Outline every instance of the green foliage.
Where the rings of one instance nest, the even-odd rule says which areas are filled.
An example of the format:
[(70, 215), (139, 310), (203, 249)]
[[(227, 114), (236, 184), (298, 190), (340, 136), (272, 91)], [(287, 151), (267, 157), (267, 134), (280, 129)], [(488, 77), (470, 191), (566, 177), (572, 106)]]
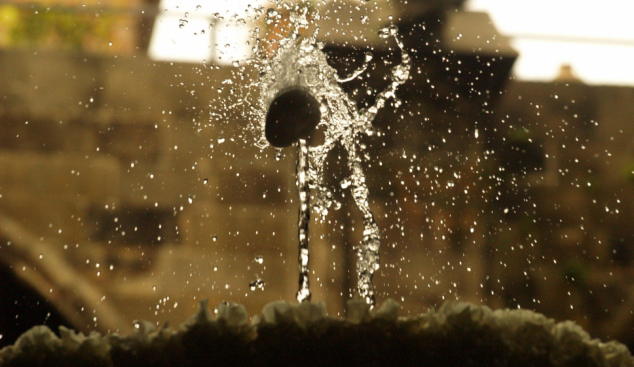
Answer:
[(573, 281), (576, 286), (583, 288), (587, 288), (587, 281), (589, 270), (587, 264), (577, 261), (568, 261), (564, 267), (564, 276), (569, 280)]
[(511, 141), (520, 142), (526, 142), (532, 137), (532, 133), (527, 128), (521, 127), (523, 128), (518, 128), (513, 130), (509, 132), (509, 137)]
[(623, 168), (622, 173), (623, 176), (629, 183), (634, 184), (634, 161), (628, 164)]
[(85, 51), (95, 44), (107, 44), (112, 33), (113, 25), (117, 22), (117, 17), (111, 14), (103, 13), (94, 14), (77, 12), (69, 9), (47, 9), (43, 8), (27, 9), (21, 8), (11, 5), (0, 6), (0, 16), (3, 20), (4, 26), (2, 30), (2, 44), (11, 47), (49, 47)]

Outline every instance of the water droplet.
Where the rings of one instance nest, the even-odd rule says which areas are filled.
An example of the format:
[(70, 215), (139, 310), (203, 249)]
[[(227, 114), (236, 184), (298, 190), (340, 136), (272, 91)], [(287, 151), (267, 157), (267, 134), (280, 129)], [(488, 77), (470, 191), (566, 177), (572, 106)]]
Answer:
[(364, 24), (368, 24), (369, 20), (369, 17), (367, 15), (363, 15), (362, 17), (361, 15), (361, 23)]
[(249, 288), (250, 286), (251, 291), (255, 291), (257, 289), (264, 289), (265, 284), (262, 279), (257, 279), (249, 283)]
[(216, 266), (214, 266), (213, 269), (214, 271), (218, 271), (218, 267)]
[(212, 239), (215, 243), (216, 242), (218, 237), (215, 235), (212, 237)]
[(263, 258), (262, 256), (256, 256), (254, 260), (256, 262), (260, 264), (262, 264), (264, 259)]
[(405, 65), (399, 65), (393, 69), (393, 80), (398, 83), (403, 83), (408, 79), (409, 75), (409, 69), (410, 68)]
[(188, 198), (188, 201), (191, 205), (193, 203), (193, 199), (190, 195)]
[(384, 38), (383, 39), (387, 38), (391, 36), (395, 37), (398, 33), (398, 27), (395, 25), (391, 25), (389, 26), (381, 29), (378, 34), (380, 38)]
[(206, 177), (203, 181), (204, 185), (207, 185), (208, 184), (208, 180)]
[(273, 23), (277, 18), (278, 14), (276, 10), (272, 8), (269, 8), (265, 16), (266, 23), (269, 24)]
[(197, 5), (196, 7), (196, 11), (200, 10), (201, 9), (201, 5)]
[(225, 138), (218, 138), (217, 140), (218, 144), (221, 144), (225, 142)]
[(109, 42), (109, 46), (112, 46), (113, 44), (113, 42)]
[(181, 29), (185, 27), (188, 23), (188, 21), (184, 19), (179, 19), (179, 28), (181, 28)]

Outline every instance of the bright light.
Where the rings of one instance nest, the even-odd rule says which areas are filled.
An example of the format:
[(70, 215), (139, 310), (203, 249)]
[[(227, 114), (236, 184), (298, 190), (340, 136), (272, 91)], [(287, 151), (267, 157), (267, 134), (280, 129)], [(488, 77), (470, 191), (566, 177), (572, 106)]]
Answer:
[(215, 25), (216, 30), (215, 37), (216, 42), (214, 46), (214, 61), (219, 64), (228, 64), (235, 60), (243, 60), (249, 57), (252, 53), (252, 46), (246, 42), (248, 42), (251, 28), (244, 25), (236, 24), (235, 22), (221, 21)]
[(603, 85), (634, 85), (634, 47), (594, 44), (584, 44), (580, 43), (525, 40), (513, 40), (513, 47), (521, 53), (514, 67), (514, 73), (519, 79), (534, 80), (552, 80), (558, 75), (562, 65), (570, 65), (575, 76), (588, 84)]
[[(148, 52), (151, 59), (163, 61), (190, 62), (201, 62), (204, 60), (211, 60), (212, 52), (212, 37), (209, 27), (209, 19), (195, 19), (169, 15), (161, 15), (156, 18)], [(183, 23), (184, 19), (188, 23)]]
[(574, 0), (469, 0), (466, 5), (467, 10), (487, 12), (500, 32), (514, 39), (513, 46), (521, 54), (514, 68), (514, 74), (518, 79), (531, 80), (551, 80), (558, 75), (560, 67), (565, 64), (570, 65), (575, 75), (585, 82), (591, 84), (634, 85), (634, 68), (630, 65), (634, 59), (634, 29), (631, 25), (631, 17), (634, 12), (634, 0), (606, 0), (602, 1)]
[(264, 1), (234, 0), (216, 0), (205, 2), (198, 0), (161, 0), (159, 7), (161, 14), (156, 17), (148, 52), (150, 58), (162, 61), (191, 62), (197, 63), (213, 61), (218, 64), (229, 64), (235, 60), (242, 60), (250, 56), (252, 46), (248, 44), (250, 31), (253, 27), (247, 20), (247, 15), (245, 11), (251, 7), (258, 7)]

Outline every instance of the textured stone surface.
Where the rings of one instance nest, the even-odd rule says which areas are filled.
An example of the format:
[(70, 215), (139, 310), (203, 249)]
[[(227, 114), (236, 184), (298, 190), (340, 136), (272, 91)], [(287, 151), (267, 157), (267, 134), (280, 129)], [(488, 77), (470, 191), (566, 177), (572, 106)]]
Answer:
[(634, 361), (626, 346), (616, 342), (603, 343), (590, 337), (583, 329), (571, 322), (558, 323), (539, 314), (525, 310), (492, 310), (486, 307), (463, 303), (447, 303), (440, 308), (415, 317), (398, 318), (399, 304), (389, 299), (377, 311), (371, 312), (362, 300), (348, 302), (348, 319), (331, 318), (325, 315), (325, 306), (320, 303), (291, 304), (284, 302), (271, 303), (250, 322), (243, 305), (223, 303), (216, 308), (216, 318), (203, 301), (198, 312), (178, 329), (156, 328), (152, 323), (138, 322), (135, 333), (126, 336), (114, 334), (103, 336), (95, 333), (86, 337), (65, 328), (60, 329), (61, 339), (44, 326), (38, 326), (23, 335), (15, 344), (0, 351), (0, 363), (5, 367), (38, 366), (280, 366), (503, 366), (577, 366), (628, 367), (634, 365)]

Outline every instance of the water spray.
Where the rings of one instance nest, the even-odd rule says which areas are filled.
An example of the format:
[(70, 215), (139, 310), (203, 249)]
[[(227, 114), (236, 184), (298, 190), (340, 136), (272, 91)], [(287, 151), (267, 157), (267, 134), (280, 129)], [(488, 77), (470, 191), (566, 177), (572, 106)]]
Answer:
[[(310, 301), (308, 258), (308, 225), (310, 217), (310, 189), (315, 189), (315, 199), (312, 208), (323, 219), (332, 207), (336, 209), (342, 205), (334, 199), (331, 190), (324, 181), (324, 164), (327, 154), (338, 144), (347, 151), (347, 164), (351, 174), (347, 179), (355, 204), (363, 214), (363, 239), (354, 249), (357, 256), (358, 294), (373, 307), (375, 303), (375, 293), (372, 278), (379, 265), (380, 230), (370, 209), (368, 189), (363, 168), (364, 164), (365, 147), (359, 143), (359, 136), (376, 134), (372, 123), (377, 113), (389, 100), (393, 100), (395, 106), (401, 105), (395, 93), (398, 87), (409, 79), (410, 58), (398, 36), (398, 28), (392, 25), (380, 30), (378, 36), (383, 39), (393, 38), (401, 52), (401, 63), (392, 67), (389, 86), (376, 96), (374, 104), (366, 108), (358, 108), (356, 103), (343, 90), (340, 84), (353, 80), (366, 70), (373, 55), (366, 53), (360, 68), (347, 77), (340, 78), (336, 70), (329, 65), (321, 42), (317, 41), (318, 27), (311, 36), (300, 37), (297, 29), (308, 28), (306, 15), (291, 13), (292, 28), (289, 36), (280, 40), (275, 54), (260, 64), (260, 94), (259, 105), (262, 136), (257, 145), (262, 148), (271, 145), (279, 149), (296, 144), (298, 151), (297, 178), (300, 205), (298, 222), (300, 279), (297, 297), (299, 302)], [(324, 142), (317, 146), (308, 146), (307, 138), (318, 127), (324, 133)]]

